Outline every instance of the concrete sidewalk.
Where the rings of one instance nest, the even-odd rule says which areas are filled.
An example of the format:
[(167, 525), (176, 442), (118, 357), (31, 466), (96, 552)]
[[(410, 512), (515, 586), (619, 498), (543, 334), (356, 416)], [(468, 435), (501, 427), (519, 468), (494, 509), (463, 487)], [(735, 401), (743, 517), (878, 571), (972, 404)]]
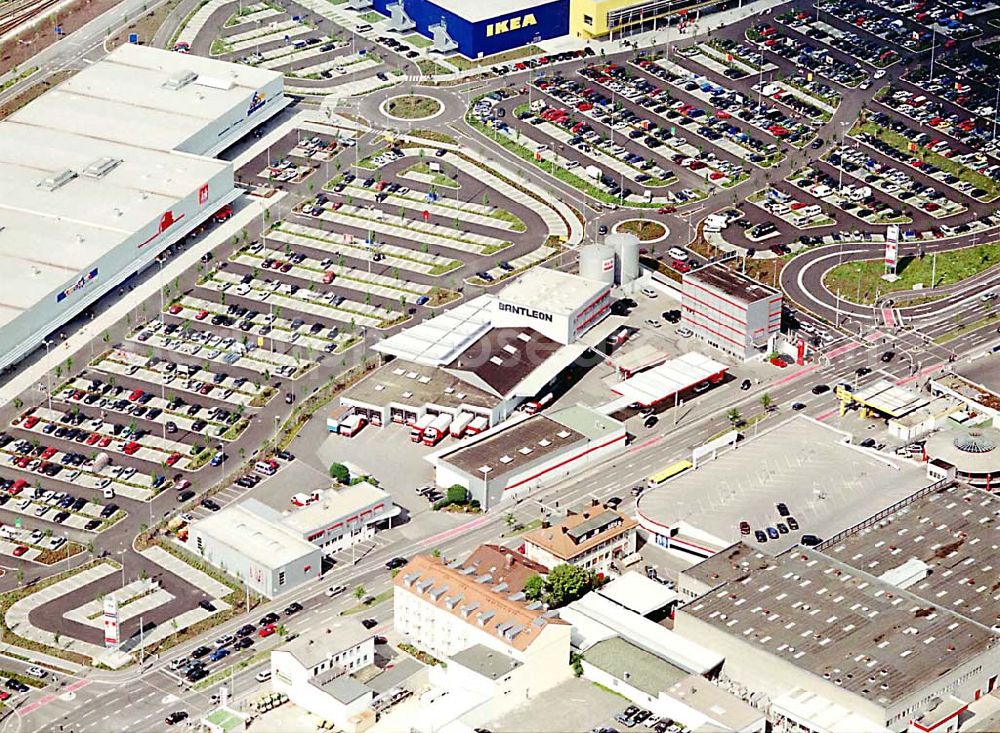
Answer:
[(232, 218), (218, 226), (183, 252), (169, 260), (162, 268), (162, 276), (156, 275), (141, 283), (93, 320), (85, 325), (32, 364), (25, 367), (0, 387), (0, 405), (5, 405), (45, 379), (45, 375), (70, 358), (82, 365), (84, 359), (78, 357), (92, 339), (99, 338), (102, 333), (112, 328), (143, 302), (157, 292), (161, 282), (168, 283), (181, 276), (183, 272), (197, 264), (201, 256), (235, 236), (256, 217), (262, 217), (264, 210), (276, 205), (286, 195), (279, 193), (267, 199), (243, 196), (234, 203), (234, 208), (238, 209)]

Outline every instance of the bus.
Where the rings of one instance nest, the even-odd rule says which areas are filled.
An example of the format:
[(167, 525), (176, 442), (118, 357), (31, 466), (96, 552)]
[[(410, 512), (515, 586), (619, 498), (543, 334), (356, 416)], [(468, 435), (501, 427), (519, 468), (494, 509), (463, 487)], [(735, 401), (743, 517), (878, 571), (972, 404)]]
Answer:
[(653, 488), (662, 484), (669, 479), (693, 467), (691, 461), (686, 460), (681, 460), (654, 474), (648, 478), (647, 484), (647, 488)]

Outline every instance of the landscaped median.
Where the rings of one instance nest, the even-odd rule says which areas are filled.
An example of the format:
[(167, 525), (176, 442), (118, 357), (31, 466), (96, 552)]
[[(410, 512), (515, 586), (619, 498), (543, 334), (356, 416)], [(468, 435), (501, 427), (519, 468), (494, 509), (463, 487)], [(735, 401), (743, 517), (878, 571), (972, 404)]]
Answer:
[(853, 137), (865, 133), (888, 144), (900, 152), (917, 157), (922, 161), (956, 177), (985, 192), (983, 196), (977, 197), (967, 194), (974, 199), (986, 203), (996, 200), (1000, 195), (1000, 182), (980, 173), (957, 161), (940, 155), (912, 141), (903, 135), (873, 122), (868, 121), (864, 122), (859, 121), (855, 123), (848, 134)]
[(477, 119), (470, 111), (466, 116), (466, 122), (479, 133), (550, 175), (595, 199), (607, 204), (639, 208), (657, 208), (663, 204), (657, 202), (642, 202), (624, 201), (599, 188), (589, 181), (547, 159), (537, 159), (534, 152), (508, 136), (491, 130)]
[[(902, 257), (897, 267), (897, 274), (900, 279), (892, 283), (882, 279), (885, 269), (883, 259), (848, 262), (834, 267), (825, 274), (823, 284), (831, 292), (840, 292), (842, 297), (863, 305), (870, 305), (891, 292), (910, 291), (917, 287), (927, 288), (930, 296), (933, 292), (930, 288), (956, 284), (1000, 263), (1000, 241), (938, 253), (935, 258), (928, 254), (922, 258), (915, 256)], [(931, 283), (932, 273), (937, 277), (936, 283)]]

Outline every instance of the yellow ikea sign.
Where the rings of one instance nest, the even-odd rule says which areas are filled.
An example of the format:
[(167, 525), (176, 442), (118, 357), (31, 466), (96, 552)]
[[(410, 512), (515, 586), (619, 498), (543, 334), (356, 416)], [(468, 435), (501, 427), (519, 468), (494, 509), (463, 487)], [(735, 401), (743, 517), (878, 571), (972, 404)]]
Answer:
[(490, 37), (532, 26), (537, 25), (537, 21), (534, 14), (529, 13), (519, 17), (515, 17), (508, 19), (487, 24), (486, 29), (486, 36)]

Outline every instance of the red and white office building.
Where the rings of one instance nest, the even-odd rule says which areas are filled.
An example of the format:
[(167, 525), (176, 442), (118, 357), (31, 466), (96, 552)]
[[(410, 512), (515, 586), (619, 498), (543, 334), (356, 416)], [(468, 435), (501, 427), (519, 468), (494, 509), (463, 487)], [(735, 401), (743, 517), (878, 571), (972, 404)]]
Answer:
[(775, 340), (780, 330), (782, 303), (781, 293), (721, 264), (712, 264), (682, 275), (682, 324), (693, 331), (695, 337), (726, 353), (743, 360), (763, 356), (773, 350)]

